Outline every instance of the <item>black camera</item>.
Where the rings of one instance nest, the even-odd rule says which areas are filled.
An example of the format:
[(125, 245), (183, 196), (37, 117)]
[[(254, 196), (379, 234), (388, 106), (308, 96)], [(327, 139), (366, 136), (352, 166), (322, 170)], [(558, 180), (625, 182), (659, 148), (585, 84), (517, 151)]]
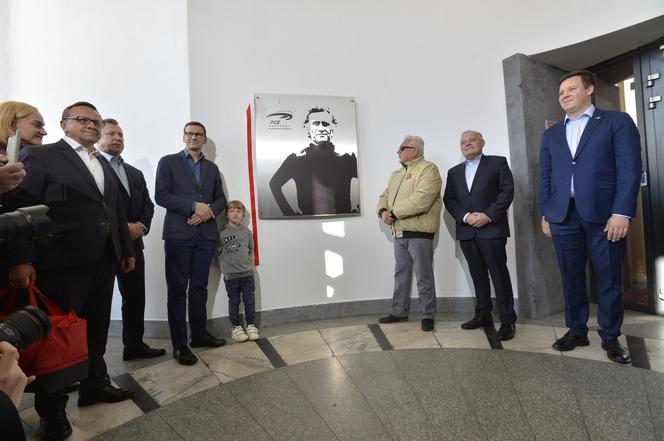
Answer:
[(46, 214), (50, 208), (44, 205), (38, 205), (18, 209), (12, 212), (0, 215), (0, 244), (10, 244), (15, 241), (20, 240), (30, 241), (40, 239), (49, 235), (52, 225), (52, 221)]
[(0, 342), (4, 341), (10, 343), (20, 351), (28, 347), (47, 336), (51, 330), (51, 325), (46, 313), (38, 308), (28, 305), (5, 317), (5, 319), (0, 321)]

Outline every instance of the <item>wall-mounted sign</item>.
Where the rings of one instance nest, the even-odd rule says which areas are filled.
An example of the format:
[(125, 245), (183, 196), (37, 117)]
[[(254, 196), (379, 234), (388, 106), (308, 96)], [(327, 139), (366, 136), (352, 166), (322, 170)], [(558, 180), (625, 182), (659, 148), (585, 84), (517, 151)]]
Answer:
[(356, 215), (360, 213), (355, 104), (354, 98), (321, 96), (262, 94), (257, 94), (254, 98), (256, 183), (258, 194), (258, 214), (261, 219), (290, 218), (308, 216), (341, 216)]

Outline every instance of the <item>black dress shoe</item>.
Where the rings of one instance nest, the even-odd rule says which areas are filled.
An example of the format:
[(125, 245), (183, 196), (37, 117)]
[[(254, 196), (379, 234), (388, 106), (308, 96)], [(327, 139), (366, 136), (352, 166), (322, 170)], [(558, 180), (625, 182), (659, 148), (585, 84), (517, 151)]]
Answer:
[(426, 318), (421, 320), (421, 330), (424, 331), (433, 331), (434, 329), (434, 321), (435, 320)]
[(140, 347), (136, 348), (125, 347), (123, 351), (123, 360), (126, 361), (141, 358), (145, 359), (148, 358), (153, 358), (165, 355), (166, 352), (165, 349), (157, 348), (150, 348), (147, 344), (143, 343)]
[(500, 328), (496, 335), (496, 339), (500, 341), (505, 341), (513, 339), (515, 335), (515, 328), (516, 330), (515, 324), (506, 324), (502, 323)]
[(55, 415), (40, 419), (40, 425), (38, 430), (38, 434), (43, 441), (61, 441), (67, 439), (72, 433), (72, 427), (64, 412)]
[(603, 341), (601, 345), (606, 352), (608, 358), (612, 361), (616, 363), (623, 364), (627, 364), (631, 362), (631, 357), (629, 352), (621, 346), (617, 338), (611, 340)]
[(389, 315), (379, 318), (378, 322), (383, 324), (399, 322), (403, 322), (408, 321), (408, 316), (402, 317), (400, 317), (390, 314)]
[(79, 389), (78, 407), (83, 407), (92, 405), (98, 402), (113, 403), (124, 401), (134, 396), (134, 391), (126, 388), (118, 388), (113, 386), (109, 383), (102, 387), (93, 389), (83, 388)]
[(557, 340), (553, 343), (552, 348), (559, 351), (569, 351), (573, 350), (576, 346), (589, 346), (589, 341), (587, 336), (577, 336), (568, 331), (563, 337)]
[(193, 347), (220, 347), (226, 344), (226, 340), (223, 338), (218, 338), (214, 336), (209, 333), (205, 333), (204, 335), (193, 338), (193, 336), (189, 346)]
[(177, 360), (180, 364), (185, 365), (193, 365), (197, 363), (198, 359), (191, 350), (188, 346), (184, 346), (173, 351), (173, 358)]
[(467, 330), (478, 329), (478, 328), (493, 324), (493, 319), (491, 315), (486, 315), (484, 316), (476, 316), (470, 320), (462, 324), (460, 328)]

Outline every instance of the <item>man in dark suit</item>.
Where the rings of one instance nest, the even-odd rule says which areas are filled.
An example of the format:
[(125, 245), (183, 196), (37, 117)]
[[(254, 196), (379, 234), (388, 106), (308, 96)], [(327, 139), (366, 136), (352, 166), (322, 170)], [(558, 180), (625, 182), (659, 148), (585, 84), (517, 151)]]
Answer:
[(128, 272), (116, 271), (118, 285), (122, 298), (123, 344), (123, 360), (130, 360), (138, 358), (151, 358), (160, 356), (165, 354), (165, 350), (152, 348), (143, 342), (144, 328), (145, 294), (145, 268), (143, 236), (149, 232), (154, 211), (154, 205), (151, 200), (142, 171), (124, 162), (121, 156), (124, 149), (124, 140), (123, 131), (115, 119), (109, 118), (103, 120), (104, 124), (100, 140), (97, 144), (102, 156), (108, 161), (116, 175), (127, 216), (129, 233), (132, 240), (136, 259), (135, 271)]
[(449, 170), (443, 200), (446, 208), (456, 220), (456, 239), (460, 241), (460, 245), (468, 264), (476, 294), (475, 317), (461, 325), (462, 329), (474, 329), (493, 324), (491, 292), (489, 281), (489, 274), (493, 283), (497, 302), (500, 312), (501, 326), (497, 334), (497, 340), (509, 340), (514, 337), (516, 317), (511, 280), (507, 266), (506, 239), (510, 234), (507, 211), (513, 199), (514, 189), (513, 177), (505, 157), (482, 155), (485, 142), (481, 134), (476, 131), (469, 130), (462, 133), (460, 144), (462, 153), (466, 160)]
[(543, 232), (553, 240), (561, 272), (565, 301), (566, 325), (570, 330), (553, 344), (554, 349), (565, 351), (590, 344), (587, 337), (589, 308), (586, 290), (586, 268), (588, 252), (596, 279), (599, 332), (604, 350), (612, 361), (625, 364), (631, 361), (630, 354), (618, 342), (623, 318), (622, 265), (630, 219), (635, 217), (641, 170), (640, 141), (638, 130), (627, 113), (597, 110), (592, 103), (595, 81), (594, 73), (587, 71), (576, 71), (562, 76), (559, 85), (559, 101), (566, 114), (565, 119), (544, 132), (541, 142), (540, 161), (540, 204)]
[[(77, 102), (63, 110), (61, 125), (66, 136), (55, 144), (25, 148), (21, 155), (27, 175), (17, 189), (5, 195), (4, 202), (14, 207), (45, 203), (50, 209), (48, 215), (53, 221), (52, 233), (46, 238), (20, 245), (12, 257), (15, 265), (10, 268), (10, 282), (16, 286), (26, 286), (36, 278), (37, 287), (65, 311), (71, 310), (87, 321), (87, 334), (89, 358), (88, 377), (80, 383), (78, 406), (86, 406), (99, 402), (118, 402), (133, 396), (132, 390), (113, 387), (110, 383), (104, 358), (108, 331), (115, 269), (118, 264), (125, 273), (134, 269), (135, 260), (120, 193), (113, 171), (105, 160), (99, 157), (94, 145), (99, 138), (103, 122), (95, 107), (91, 103)], [(35, 409), (41, 418), (40, 433), (45, 440), (65, 440), (72, 432), (65, 410), (68, 397), (62, 390), (54, 393), (35, 393)]]
[(211, 335), (206, 328), (207, 319), (206, 306), (209, 268), (216, 247), (217, 229), (215, 218), (226, 207), (226, 198), (223, 191), (219, 169), (215, 164), (205, 158), (201, 148), (207, 141), (205, 127), (199, 122), (192, 121), (185, 125), (183, 139), (185, 147), (182, 151), (163, 157), (157, 167), (155, 201), (167, 210), (163, 228), (163, 238), (165, 242), (165, 268), (168, 291), (168, 317), (173, 347), (173, 357), (182, 365), (194, 365), (198, 360), (187, 345), (186, 308), (188, 303), (192, 347), (217, 347), (225, 344), (225, 340)]

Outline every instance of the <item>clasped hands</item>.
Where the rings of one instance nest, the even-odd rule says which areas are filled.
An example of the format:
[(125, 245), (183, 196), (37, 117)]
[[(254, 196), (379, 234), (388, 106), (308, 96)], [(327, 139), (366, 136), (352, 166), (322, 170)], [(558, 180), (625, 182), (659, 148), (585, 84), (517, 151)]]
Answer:
[(211, 219), (216, 218), (212, 210), (209, 205), (201, 202), (196, 202), (195, 209), (194, 213), (190, 217), (187, 221), (188, 225), (198, 225)]
[(466, 218), (466, 223), (471, 226), (475, 228), (481, 228), (488, 224), (490, 221), (489, 217), (485, 214), (481, 212), (471, 212)]
[(396, 220), (388, 210), (384, 210), (381, 215), (381, 218), (383, 222), (387, 225), (392, 225), (395, 221)]

